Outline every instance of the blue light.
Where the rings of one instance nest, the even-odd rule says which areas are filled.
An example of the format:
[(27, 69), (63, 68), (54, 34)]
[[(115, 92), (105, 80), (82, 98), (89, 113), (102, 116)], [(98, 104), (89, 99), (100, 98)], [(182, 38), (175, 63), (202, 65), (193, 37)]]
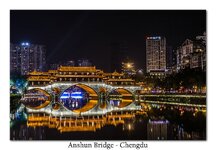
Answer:
[(80, 92), (75, 92), (71, 93), (71, 96), (69, 92), (65, 92), (61, 95), (60, 99), (67, 99), (71, 97), (72, 98), (80, 99), (83, 98), (82, 93)]
[(62, 99), (66, 99), (70, 97), (70, 94), (68, 92), (64, 92), (61, 96), (60, 98)]
[(31, 44), (27, 42), (24, 42), (20, 44), (23, 46), (29, 46)]
[(78, 98), (76, 99), (80, 98), (84, 98), (82, 96), (82, 93), (80, 92), (74, 92), (72, 93), (71, 94), (72, 99), (73, 98)]
[(81, 96), (70, 96), (73, 98), (80, 99), (84, 98)]
[(81, 94), (81, 92), (72, 92), (74, 93), (70, 93), (73, 94)]
[(158, 40), (159, 39), (160, 41), (161, 37), (160, 36), (157, 36), (153, 37), (147, 37), (147, 39)]
[(66, 99), (70, 97), (68, 96), (62, 96), (59, 98), (64, 99)]

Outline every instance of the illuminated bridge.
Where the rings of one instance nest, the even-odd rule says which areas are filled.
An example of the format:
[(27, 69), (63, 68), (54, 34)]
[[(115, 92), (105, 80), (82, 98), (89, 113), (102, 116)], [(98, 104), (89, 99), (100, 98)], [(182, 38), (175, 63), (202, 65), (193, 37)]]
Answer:
[(27, 92), (23, 96), (21, 100), (23, 109), (24, 105), (29, 114), (38, 113), (42, 113), (48, 115), (59, 117), (84, 116), (105, 115), (111, 112), (121, 112), (138, 111), (142, 110), (142, 103), (156, 104), (165, 105), (175, 105), (191, 107), (199, 107), (206, 108), (206, 97), (201, 97), (200, 103), (197, 103), (197, 96), (194, 97), (195, 101), (191, 97), (185, 96), (181, 99), (182, 96), (168, 95), (167, 94), (164, 98), (162, 94), (161, 96), (153, 95), (140, 95), (139, 92), (141, 89), (141, 87), (136, 85), (134, 80), (124, 77), (124, 75), (120, 73), (115, 72), (111, 73), (106, 73), (93, 67), (68, 67), (62, 66), (55, 70), (50, 70), (47, 72), (37, 72), (35, 71), (29, 74), (28, 80), (29, 84)]
[(89, 115), (106, 114), (107, 112), (116, 111), (139, 110), (142, 108), (135, 104), (135, 96), (134, 92), (140, 88), (138, 87), (117, 86), (113, 87), (105, 84), (92, 84), (76, 83), (70, 84), (62, 83), (58, 84), (45, 86), (41, 87), (29, 87), (26, 94), (22, 97), (21, 101), (26, 107), (29, 113), (33, 113), (42, 112), (54, 115), (55, 116), (60, 116), (83, 115)]
[(124, 75), (116, 72), (110, 73), (103, 73), (103, 71), (99, 70), (94, 67), (64, 67), (60, 66), (57, 70), (50, 70), (47, 72), (37, 72), (35, 71), (29, 74), (28, 80), (29, 84), (27, 91), (23, 96), (21, 100), (22, 104), (26, 107), (28, 113), (42, 113), (49, 114), (53, 116), (78, 116), (101, 115), (106, 114), (110, 112), (125, 111), (132, 111), (141, 110), (141, 106), (136, 104), (135, 99), (135, 93), (141, 89), (141, 87), (136, 85), (135, 84), (134, 80), (124, 77)]

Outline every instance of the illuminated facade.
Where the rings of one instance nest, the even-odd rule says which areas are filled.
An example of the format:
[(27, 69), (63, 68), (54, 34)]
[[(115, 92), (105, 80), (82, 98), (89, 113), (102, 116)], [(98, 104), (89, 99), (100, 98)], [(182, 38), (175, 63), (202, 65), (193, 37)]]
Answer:
[(30, 73), (28, 79), (30, 87), (31, 86), (49, 85), (49, 84), (61, 82), (78, 82), (76, 83), (83, 82), (90, 82), (88, 83), (94, 82), (101, 83), (105, 83), (109, 85), (135, 85), (135, 81), (129, 78), (125, 78), (123, 73), (114, 72), (112, 73), (105, 73), (101, 70), (97, 69), (94, 67), (77, 67), (65, 66), (61, 66), (56, 70), (48, 70), (48, 72), (42, 72), (34, 71)]
[(186, 68), (192, 68), (190, 69), (196, 68), (200, 68), (203, 70), (207, 69), (206, 68), (206, 51), (205, 40), (200, 40), (198, 37), (198, 39), (193, 41), (188, 39), (186, 39), (183, 43), (177, 50), (177, 71), (179, 71)]
[(204, 32), (203, 35), (197, 36), (196, 35), (196, 40), (200, 41), (205, 45), (206, 45), (207, 37), (206, 36), (206, 32)]
[(45, 70), (46, 60), (45, 55), (46, 51), (44, 46), (42, 45), (36, 45), (25, 42), (26, 43), (16, 44), (11, 44), (10, 47), (10, 66), (11, 72), (15, 72), (20, 74), (22, 75), (26, 75), (34, 70), (40, 71), (44, 71)]
[(179, 59), (178, 63), (179, 61), (178, 65), (178, 69), (183, 69), (187, 67), (190, 67), (190, 55), (193, 51), (193, 41), (192, 41), (188, 39), (187, 38), (178, 50), (178, 55), (179, 53), (178, 58), (179, 56), (178, 60)]
[(116, 72), (110, 73), (105, 73), (101, 70), (99, 70), (94, 67), (81, 67), (61, 66), (56, 70), (50, 70), (47, 72), (40, 72), (34, 71), (29, 74), (28, 78), (29, 86), (26, 94), (24, 94), (21, 100), (22, 104), (27, 108), (28, 113), (43, 113), (58, 117), (64, 116), (69, 117), (79, 116), (104, 115), (107, 113), (114, 111), (123, 111), (140, 110), (141, 106), (135, 104), (135, 97), (134, 93), (142, 87), (136, 85), (134, 80), (129, 78), (125, 78), (124, 74)]
[(146, 40), (146, 61), (147, 73), (150, 73), (150, 75), (154, 75), (158, 76), (165, 75), (166, 73), (166, 38), (164, 37), (158, 36), (154, 36), (156, 37), (147, 37)]

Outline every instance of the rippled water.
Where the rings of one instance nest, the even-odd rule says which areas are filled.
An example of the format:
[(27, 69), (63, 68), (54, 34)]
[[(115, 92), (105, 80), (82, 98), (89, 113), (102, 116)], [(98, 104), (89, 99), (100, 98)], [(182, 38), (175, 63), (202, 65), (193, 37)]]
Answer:
[[(206, 140), (205, 128), (201, 127), (195, 129), (191, 121), (187, 124), (179, 124), (181, 125), (175, 123), (171, 120), (167, 120), (162, 117), (164, 119), (156, 119), (152, 120), (152, 117), (140, 115), (136, 115), (136, 117), (134, 118), (125, 119), (124, 124), (112, 125), (106, 125), (101, 128), (94, 131), (84, 131), (60, 132), (55, 128), (49, 128), (44, 126), (40, 127), (27, 127), (26, 122), (16, 122), (12, 128), (11, 126), (11, 131), (10, 136), (11, 140)], [(189, 121), (193, 119), (188, 118)], [(190, 126), (191, 123), (191, 128)]]

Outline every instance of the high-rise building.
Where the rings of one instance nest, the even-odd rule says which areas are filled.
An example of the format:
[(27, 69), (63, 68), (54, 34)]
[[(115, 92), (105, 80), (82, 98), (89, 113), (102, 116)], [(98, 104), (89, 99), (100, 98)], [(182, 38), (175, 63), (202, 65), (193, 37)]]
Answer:
[(206, 32), (204, 32), (203, 35), (199, 36), (196, 36), (196, 40), (197, 40), (201, 41), (205, 46), (206, 44), (206, 40), (207, 40), (206, 36)]
[(46, 63), (45, 52), (46, 54), (45, 46), (41, 45), (36, 45), (25, 42), (26, 43), (16, 44), (11, 44), (10, 47), (10, 71), (13, 73), (17, 73), (22, 75), (26, 75), (30, 72), (35, 71), (33, 70), (40, 71), (45, 71), (46, 67)]
[(179, 66), (178, 68), (183, 69), (188, 68), (186, 67), (190, 67), (190, 55), (193, 51), (193, 41), (188, 39), (186, 39), (183, 43), (179, 49), (179, 58), (180, 56), (179, 61), (178, 67)]
[(166, 38), (164, 37), (158, 36), (155, 36), (151, 37), (147, 37), (146, 40), (146, 65), (147, 73), (150, 73), (150, 75), (162, 76), (166, 74)]
[(171, 46), (167, 46), (166, 55), (166, 68), (168, 69), (172, 69), (172, 67), (176, 65), (176, 50), (172, 48), (174, 47)]
[(205, 70), (206, 66), (206, 49), (205, 42), (202, 41), (204, 40), (198, 40), (196, 39), (192, 41), (193, 40), (186, 39), (183, 43), (177, 50), (177, 71), (179, 71), (186, 68), (192, 68), (190, 69), (196, 68), (200, 68), (203, 70)]
[(92, 63), (87, 59), (82, 59), (78, 60), (78, 66), (81, 67), (88, 67), (92, 66)]
[(17, 73), (21, 73), (21, 47), (19, 45), (11, 44), (10, 45), (10, 72)]
[(176, 72), (176, 64), (177, 62), (176, 57), (177, 53), (176, 55), (176, 50), (172, 48), (174, 47), (171, 46), (167, 46), (166, 53), (166, 64), (167, 74), (171, 74), (175, 72)]
[(177, 47), (176, 52), (176, 69), (177, 73), (181, 68), (181, 64), (180, 66), (181, 62), (181, 47)]

